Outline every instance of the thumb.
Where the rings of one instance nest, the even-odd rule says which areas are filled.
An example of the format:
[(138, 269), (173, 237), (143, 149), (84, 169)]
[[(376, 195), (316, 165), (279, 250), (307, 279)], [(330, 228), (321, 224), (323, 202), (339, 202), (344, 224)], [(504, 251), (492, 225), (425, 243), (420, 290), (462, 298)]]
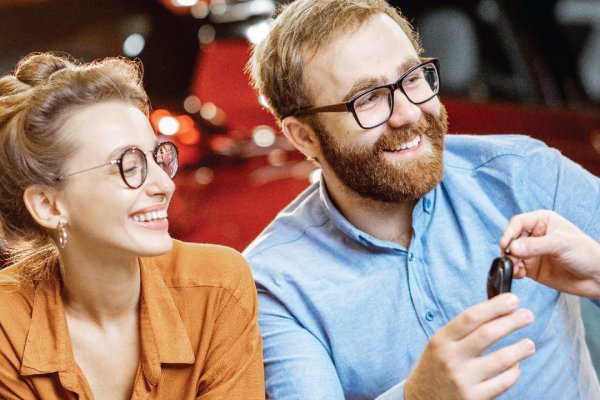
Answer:
[(527, 258), (546, 255), (554, 255), (560, 252), (561, 242), (550, 236), (540, 236), (538, 237), (522, 237), (513, 241), (510, 246), (510, 254), (520, 258)]

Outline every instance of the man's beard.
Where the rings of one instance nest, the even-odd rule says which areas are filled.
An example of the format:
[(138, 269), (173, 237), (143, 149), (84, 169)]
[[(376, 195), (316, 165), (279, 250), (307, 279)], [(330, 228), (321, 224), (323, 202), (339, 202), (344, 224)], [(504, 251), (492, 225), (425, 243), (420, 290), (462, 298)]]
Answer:
[[(312, 126), (318, 138), (324, 159), (345, 186), (363, 197), (384, 202), (397, 202), (405, 200), (417, 200), (440, 183), (443, 177), (443, 160), (444, 138), (447, 128), (447, 115), (444, 107), (440, 103), (440, 115), (437, 117), (424, 113), (417, 124), (403, 129), (399, 129), (382, 135), (372, 147), (367, 148), (359, 146), (342, 144), (334, 139), (317, 119)], [(386, 149), (395, 149), (399, 145), (413, 139), (423, 133), (421, 140), (429, 139), (431, 147), (431, 152), (419, 155), (416, 159), (401, 160), (393, 164), (386, 159), (384, 153)]]

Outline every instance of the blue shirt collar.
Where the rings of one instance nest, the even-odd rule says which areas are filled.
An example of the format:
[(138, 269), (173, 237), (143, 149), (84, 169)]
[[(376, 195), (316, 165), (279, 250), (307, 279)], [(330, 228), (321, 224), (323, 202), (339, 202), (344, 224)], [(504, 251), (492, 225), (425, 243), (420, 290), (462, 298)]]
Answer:
[[(342, 232), (350, 238), (366, 246), (375, 248), (379, 251), (383, 250), (390, 252), (406, 251), (405, 248), (393, 242), (376, 238), (369, 234), (357, 228), (349, 222), (333, 203), (329, 195), (322, 173), (319, 180), (319, 194), (325, 213), (336, 227)], [(427, 214), (431, 214), (435, 201), (435, 193), (438, 186), (422, 197), (417, 203), (413, 212), (413, 225), (415, 220), (422, 211)]]

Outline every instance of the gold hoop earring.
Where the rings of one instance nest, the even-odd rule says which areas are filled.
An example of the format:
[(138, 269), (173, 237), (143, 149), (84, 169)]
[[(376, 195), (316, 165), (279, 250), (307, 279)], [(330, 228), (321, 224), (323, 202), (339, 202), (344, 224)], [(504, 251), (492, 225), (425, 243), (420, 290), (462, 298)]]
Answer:
[(58, 231), (59, 237), (58, 239), (60, 248), (64, 249), (67, 243), (68, 237), (68, 235), (66, 229), (66, 225), (65, 221), (60, 220), (57, 227)]

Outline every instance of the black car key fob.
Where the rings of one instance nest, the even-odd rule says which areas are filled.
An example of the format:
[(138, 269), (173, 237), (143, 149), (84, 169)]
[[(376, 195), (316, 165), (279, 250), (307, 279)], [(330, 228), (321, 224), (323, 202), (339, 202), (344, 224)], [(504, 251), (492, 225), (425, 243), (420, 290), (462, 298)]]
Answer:
[(488, 275), (487, 286), (488, 300), (495, 296), (502, 293), (509, 292), (511, 288), (513, 276), (513, 263), (508, 257), (505, 256), (494, 259)]

